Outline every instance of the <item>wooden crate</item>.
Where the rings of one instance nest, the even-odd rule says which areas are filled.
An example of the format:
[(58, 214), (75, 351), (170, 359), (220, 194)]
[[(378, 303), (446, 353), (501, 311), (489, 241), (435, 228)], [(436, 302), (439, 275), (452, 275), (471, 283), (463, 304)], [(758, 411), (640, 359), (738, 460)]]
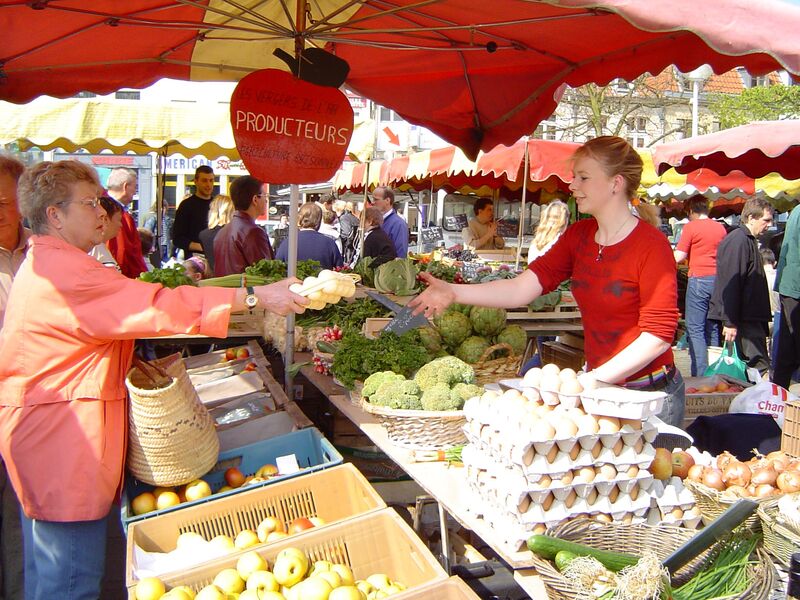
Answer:
[[(290, 538), (236, 552), (180, 574), (161, 577), (168, 589), (181, 585), (187, 585), (196, 592), (212, 582), (217, 573), (227, 568), (234, 568), (240, 556), (246, 552), (255, 551), (266, 559), (271, 566), (281, 550), (292, 547), (303, 551), (312, 562), (322, 560), (349, 565), (356, 579), (364, 579), (373, 574), (385, 573), (390, 579), (404, 583), (410, 590), (392, 597), (397, 599), (417, 597), (409, 594), (422, 586), (445, 580), (447, 576), (442, 567), (419, 538), (393, 509), (382, 509), (324, 527), (310, 529)], [(129, 586), (129, 599), (135, 599), (134, 585)]]
[(581, 370), (585, 362), (584, 354), (582, 350), (568, 346), (560, 342), (549, 341), (542, 343), (542, 364), (553, 363), (562, 369), (567, 367), (577, 371)]
[(414, 590), (410, 590), (391, 597), (406, 600), (471, 600), (473, 599), (478, 600), (479, 596), (462, 580), (458, 577), (454, 576), (446, 580), (432, 583)]
[(784, 419), (781, 442), (781, 450), (794, 458), (800, 458), (800, 401), (788, 401), (785, 406)]
[(391, 318), (386, 318), (374, 317), (372, 318), (367, 318), (362, 328), (362, 332), (365, 337), (372, 339), (376, 338), (380, 333), (393, 319)]
[[(385, 504), (378, 494), (359, 471), (351, 465), (341, 465), (330, 469), (277, 483), (203, 504), (133, 523), (128, 528), (126, 580), (128, 586), (135, 586), (134, 569), (134, 545), (148, 552), (169, 552), (175, 549), (178, 536), (186, 532), (198, 533), (208, 540), (218, 535), (226, 535), (233, 538), (244, 529), (256, 530), (260, 522), (268, 516), (274, 516), (286, 524), (299, 517), (321, 517), (328, 524), (338, 523), (351, 517), (384, 508)], [(176, 574), (161, 576), (165, 579)]]

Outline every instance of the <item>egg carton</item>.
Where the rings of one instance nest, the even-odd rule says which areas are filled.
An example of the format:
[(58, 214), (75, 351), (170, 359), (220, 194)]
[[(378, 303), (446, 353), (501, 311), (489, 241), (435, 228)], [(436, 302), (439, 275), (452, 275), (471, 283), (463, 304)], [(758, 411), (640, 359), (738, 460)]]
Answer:
[(654, 480), (651, 490), (651, 494), (654, 498), (658, 507), (663, 509), (668, 508), (680, 507), (681, 509), (686, 510), (694, 506), (696, 502), (693, 494), (683, 483), (679, 477), (673, 476), (668, 481)]
[[(665, 509), (651, 504), (651, 508), (648, 513), (646, 522), (650, 525), (667, 525), (679, 527), (692, 530), (699, 528), (702, 522), (702, 517), (698, 506), (686, 510), (675, 507)], [(676, 508), (679, 512), (675, 512)]]
[(611, 479), (599, 477), (590, 482), (576, 481), (574, 472), (570, 472), (568, 477), (563, 477), (559, 479), (541, 479), (533, 484), (529, 484), (528, 493), (534, 502), (541, 502), (547, 492), (551, 492), (557, 500), (565, 499), (574, 490), (578, 497), (585, 498), (589, 497), (594, 489), (599, 496), (609, 496), (615, 488), (624, 494), (630, 493), (633, 489), (638, 488), (639, 492), (647, 492), (653, 482), (653, 476), (647, 471), (641, 470), (633, 477), (617, 472), (615, 477)]
[(663, 392), (641, 391), (633, 390), (617, 386), (607, 386), (583, 392), (580, 397), (583, 408), (587, 413), (600, 416), (611, 416), (620, 418), (637, 419), (643, 420), (656, 415), (660, 412), (667, 394)]
[(619, 470), (635, 465), (641, 468), (646, 468), (651, 464), (656, 451), (650, 442), (642, 445), (640, 450), (634, 447), (623, 445), (617, 455), (615, 448), (608, 448), (596, 445), (592, 450), (586, 450), (577, 445), (568, 453), (557, 451), (548, 455), (534, 454), (530, 464), (521, 464), (522, 470), (530, 480), (535, 477), (542, 474), (548, 474), (552, 476), (577, 468), (607, 463), (614, 465)]

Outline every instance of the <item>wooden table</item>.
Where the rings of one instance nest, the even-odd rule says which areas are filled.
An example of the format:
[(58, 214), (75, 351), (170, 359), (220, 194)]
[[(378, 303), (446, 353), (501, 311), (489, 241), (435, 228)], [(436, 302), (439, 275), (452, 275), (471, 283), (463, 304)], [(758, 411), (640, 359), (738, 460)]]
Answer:
[[(536, 600), (546, 600), (548, 596), (543, 584), (537, 574), (530, 569), (530, 551), (509, 553), (492, 528), (483, 520), (470, 512), (466, 502), (473, 494), (468, 488), (462, 468), (448, 467), (444, 462), (412, 462), (409, 458), (410, 451), (396, 445), (389, 440), (385, 429), (374, 416), (364, 411), (350, 401), (345, 389), (333, 382), (332, 378), (315, 372), (311, 366), (302, 368), (303, 375), (340, 411), (371, 439), (373, 443), (392, 459), (422, 488), (439, 503), (440, 509), (446, 511), (463, 527), (475, 533), (495, 550), (500, 558), (515, 570), (514, 577), (530, 597)], [(294, 356), (299, 363), (311, 359), (311, 353), (301, 353)], [(441, 533), (446, 540), (446, 530)]]

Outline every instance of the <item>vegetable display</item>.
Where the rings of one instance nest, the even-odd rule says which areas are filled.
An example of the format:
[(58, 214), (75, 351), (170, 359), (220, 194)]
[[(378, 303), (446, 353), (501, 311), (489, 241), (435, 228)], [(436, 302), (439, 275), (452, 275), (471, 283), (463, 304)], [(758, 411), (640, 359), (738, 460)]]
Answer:
[(330, 305), (319, 311), (305, 313), (296, 317), (296, 323), (304, 327), (331, 325), (337, 325), (343, 330), (356, 330), (360, 331), (367, 318), (385, 317), (389, 315), (390, 311), (370, 298), (358, 298), (351, 301), (344, 300)]
[(419, 291), (417, 279), (418, 271), (417, 267), (412, 259), (407, 258), (403, 259), (398, 258), (387, 262), (381, 265), (375, 270), (374, 277), (374, 284), (376, 289), (382, 293), (388, 293), (400, 296), (407, 296), (415, 294)]
[(724, 452), (717, 457), (714, 465), (709, 466), (697, 464), (692, 465), (688, 470), (685, 478), (721, 492), (727, 496), (761, 499), (782, 494), (800, 492), (800, 460), (794, 459), (779, 450), (765, 455), (758, 454), (748, 461), (740, 461), (730, 453)]
[(153, 283), (158, 283), (169, 288), (174, 288), (185, 285), (195, 285), (194, 281), (187, 275), (184, 267), (180, 264), (176, 264), (171, 267), (157, 268), (152, 271), (147, 271), (140, 274), (139, 279), (146, 282)]
[[(288, 273), (286, 263), (279, 260), (272, 260), (262, 259), (245, 269), (245, 274), (263, 277), (270, 283), (286, 278)], [(322, 269), (321, 265), (318, 261), (310, 260), (302, 260), (297, 262), (296, 274), (297, 278), (302, 280), (310, 276), (317, 276)]]

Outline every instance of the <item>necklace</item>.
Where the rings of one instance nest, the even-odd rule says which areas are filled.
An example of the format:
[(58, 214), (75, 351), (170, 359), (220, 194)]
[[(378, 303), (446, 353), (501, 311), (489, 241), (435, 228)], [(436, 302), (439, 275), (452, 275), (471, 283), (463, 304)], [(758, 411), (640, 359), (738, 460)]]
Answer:
[(603, 245), (598, 242), (598, 253), (596, 258), (596, 262), (599, 262), (603, 260), (602, 254), (604, 250), (616, 237), (627, 223), (629, 220), (627, 217), (621, 224), (614, 234), (606, 240), (606, 244)]

